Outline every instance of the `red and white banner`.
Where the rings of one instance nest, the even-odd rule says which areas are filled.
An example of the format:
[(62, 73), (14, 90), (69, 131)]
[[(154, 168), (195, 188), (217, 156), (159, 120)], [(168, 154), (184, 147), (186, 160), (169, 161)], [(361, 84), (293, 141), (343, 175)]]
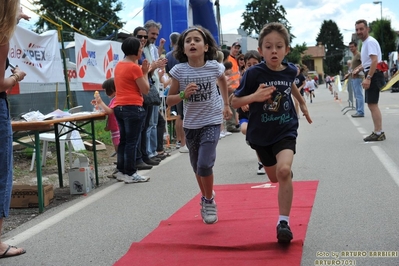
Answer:
[(125, 57), (121, 49), (121, 43), (119, 42), (102, 40), (96, 40), (90, 39), (75, 32), (75, 43), (76, 65), (77, 80), (82, 82), (97, 83), (103, 83), (105, 80), (114, 76), (114, 69), (117, 63)]
[[(51, 30), (39, 35), (31, 31), (18, 26), (17, 26), (13, 36), (10, 41), (10, 47), (8, 57), (12, 65), (17, 66), (27, 74), (22, 82), (41, 82), (39, 83), (63, 82), (64, 80), (63, 66), (58, 41), (57, 31)], [(12, 74), (9, 71), (8, 69), (8, 74)]]

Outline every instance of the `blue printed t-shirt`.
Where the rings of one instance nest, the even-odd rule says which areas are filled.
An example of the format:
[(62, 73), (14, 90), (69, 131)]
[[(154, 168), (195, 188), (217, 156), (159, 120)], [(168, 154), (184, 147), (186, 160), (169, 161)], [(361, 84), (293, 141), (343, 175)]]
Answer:
[(291, 94), (291, 87), (295, 80), (297, 72), (296, 66), (290, 63), (287, 64), (283, 63), (286, 68), (280, 71), (274, 71), (269, 69), (264, 62), (263, 62), (252, 67), (245, 72), (238, 88), (234, 93), (236, 97), (241, 97), (249, 95), (255, 92), (258, 88), (260, 84), (264, 83), (268, 86), (272, 86), (276, 87), (276, 91), (272, 94), (272, 98), (265, 102), (254, 102), (250, 104), (249, 113), (249, 118), (246, 138), (249, 143), (261, 146), (269, 146), (285, 138), (297, 138), (298, 120)]

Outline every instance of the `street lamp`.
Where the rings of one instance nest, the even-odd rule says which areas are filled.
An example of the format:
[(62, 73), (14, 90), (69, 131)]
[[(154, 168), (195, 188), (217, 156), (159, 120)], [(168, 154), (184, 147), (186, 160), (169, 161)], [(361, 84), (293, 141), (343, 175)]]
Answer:
[(373, 4), (379, 4), (380, 6), (380, 10), (381, 14), (380, 16), (381, 20), (380, 24), (381, 23), (381, 48), (382, 58), (384, 54), (383, 51), (383, 29), (382, 14), (382, 1), (373, 1)]

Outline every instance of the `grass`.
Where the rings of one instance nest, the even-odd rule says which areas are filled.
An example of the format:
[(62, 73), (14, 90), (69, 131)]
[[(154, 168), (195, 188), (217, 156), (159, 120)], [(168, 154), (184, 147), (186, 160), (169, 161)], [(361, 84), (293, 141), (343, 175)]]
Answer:
[[(107, 145), (112, 145), (111, 135), (110, 131), (105, 131), (104, 129), (106, 125), (106, 120), (99, 120), (94, 122), (95, 132), (96, 139), (102, 142)], [(89, 132), (91, 132), (91, 126), (92, 125), (88, 124), (84, 126), (84, 129)]]
[[(94, 122), (95, 130), (95, 135), (96, 139), (102, 142), (107, 145), (112, 145), (111, 134), (109, 131), (105, 131), (104, 129), (106, 125), (106, 120), (99, 120)], [(25, 148), (22, 152), (23, 155), (28, 158), (32, 158), (33, 152), (33, 148)], [(88, 124), (83, 127), (87, 132), (91, 132), (91, 126), (92, 125)], [(56, 163), (56, 159), (53, 159), (49, 158), (47, 164), (51, 164)], [(82, 150), (78, 152), (82, 154), (88, 156), (89, 152), (85, 150)], [(55, 149), (55, 143), (50, 143), (49, 146), (49, 151), (51, 148)]]

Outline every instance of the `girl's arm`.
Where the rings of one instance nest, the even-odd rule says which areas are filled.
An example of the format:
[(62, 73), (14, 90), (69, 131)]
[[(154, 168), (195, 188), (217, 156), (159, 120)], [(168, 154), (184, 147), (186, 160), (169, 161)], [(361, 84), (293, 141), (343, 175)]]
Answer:
[(218, 84), (220, 89), (224, 104), (223, 112), (223, 116), (225, 120), (227, 120), (231, 118), (232, 114), (228, 101), (229, 101), (228, 96), (228, 87), (225, 75), (223, 73), (218, 79)]
[(179, 81), (176, 79), (172, 77), (171, 78), (171, 83), (170, 88), (168, 92), (168, 95), (166, 99), (166, 104), (169, 106), (173, 106), (182, 101), (178, 93), (179, 85)]

